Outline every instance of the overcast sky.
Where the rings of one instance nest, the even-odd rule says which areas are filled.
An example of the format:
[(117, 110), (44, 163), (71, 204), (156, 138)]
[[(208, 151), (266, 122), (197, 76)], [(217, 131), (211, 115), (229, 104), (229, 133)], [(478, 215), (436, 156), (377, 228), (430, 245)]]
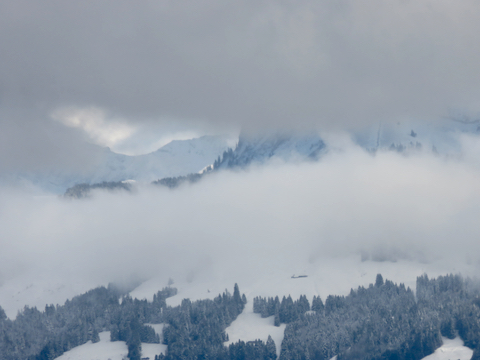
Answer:
[[(60, 147), (67, 158), (77, 153), (78, 145), (85, 139), (106, 146), (130, 139), (138, 145), (144, 134), (154, 133), (165, 139), (195, 134), (270, 128), (279, 126), (322, 129), (346, 128), (384, 121), (433, 118), (445, 115), (452, 108), (475, 114), (480, 113), (480, 3), (475, 0), (452, 1), (448, 0), (318, 0), (284, 1), (251, 0), (239, 1), (204, 0), (194, 1), (47, 1), (0, 0), (0, 98), (1, 164), (15, 163), (34, 154), (33, 163), (48, 163)], [(98, 114), (92, 121), (88, 114)]]

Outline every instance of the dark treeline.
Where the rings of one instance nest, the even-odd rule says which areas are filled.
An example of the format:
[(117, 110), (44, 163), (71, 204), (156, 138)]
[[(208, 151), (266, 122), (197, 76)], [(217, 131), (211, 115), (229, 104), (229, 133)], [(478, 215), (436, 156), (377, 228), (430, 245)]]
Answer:
[(158, 343), (159, 339), (152, 328), (142, 324), (160, 318), (162, 307), (166, 308), (165, 298), (176, 293), (176, 289), (166, 288), (158, 292), (156, 297), (162, 300), (150, 304), (145, 300), (134, 300), (114, 286), (110, 284), (108, 288), (100, 287), (67, 301), (63, 306), (47, 305), (43, 312), (33, 308), (25, 307), (13, 321), (5, 317), (2, 309), (3, 316), (0, 316), (0, 360), (17, 360), (21, 359), (38, 360), (49, 360), (59, 356), (70, 349), (88, 341), (99, 342), (99, 331), (111, 330), (111, 340), (124, 340), (134, 353), (137, 343), (143, 342)]
[(184, 176), (172, 177), (168, 177), (157, 180), (152, 182), (153, 185), (159, 185), (166, 186), (172, 189), (176, 188), (182, 184), (185, 183), (194, 183), (200, 181), (203, 175), (203, 173), (194, 173)]
[[(318, 295), (314, 297), (311, 306), (305, 295), (294, 301), (291, 297), (254, 298), (254, 311), (264, 317), (274, 316), (275, 325), (286, 324), (285, 335), (281, 347), (280, 359), (330, 359), (337, 354), (339, 360), (361, 359), (386, 360), (418, 360), (430, 354), (442, 344), (441, 335), (451, 338), (459, 335), (474, 352), (473, 359), (480, 359), (480, 289), (477, 282), (453, 274), (430, 280), (425, 274), (417, 279), (416, 295), (402, 284), (398, 285), (378, 275), (375, 284), (352, 290), (348, 296), (328, 296), (324, 303)], [(193, 359), (242, 360), (253, 359), (276, 359), (275, 342), (269, 337), (267, 343), (259, 340), (224, 345), (228, 338), (225, 330), (244, 309), (246, 299), (235, 283), (233, 295), (227, 291), (212, 300), (191, 301), (185, 298), (179, 307), (168, 307), (165, 299), (176, 294), (176, 289), (168, 287), (158, 292), (152, 301), (133, 299), (112, 286), (97, 288), (66, 302), (63, 306), (47, 305), (44, 312), (26, 307), (13, 321), (6, 318), (4, 311), (0, 307), (0, 360), (49, 360), (82, 343), (99, 341), (99, 332), (108, 330), (112, 341), (125, 341), (128, 347), (128, 357), (132, 360), (141, 360), (141, 343), (162, 343), (169, 345), (166, 354), (158, 354), (154, 360)], [(159, 337), (147, 323), (164, 323), (163, 335)]]
[(339, 360), (367, 359), (418, 360), (434, 352), (442, 344), (441, 335), (452, 338), (458, 334), (474, 352), (474, 357), (479, 357), (480, 327), (480, 292), (477, 284), (470, 280), (464, 280), (458, 275), (450, 275), (429, 280), (426, 274), (417, 279), (417, 296), (402, 284), (398, 285), (388, 280), (384, 282), (382, 276), (378, 274), (375, 285), (371, 284), (368, 288), (360, 287), (356, 290), (352, 290), (348, 296), (328, 296), (324, 304), (319, 297), (314, 297), (310, 312), (307, 299), (303, 296), (295, 302), (290, 298), (254, 298), (254, 312), (259, 313), (264, 317), (275, 316), (275, 325), (286, 323), (285, 335), (282, 345), (280, 359), (330, 359), (337, 354)]
[(243, 311), (246, 300), (245, 296), (241, 296), (237, 284), (232, 295), (227, 291), (213, 300), (204, 300), (192, 302), (186, 298), (179, 307), (166, 306), (166, 298), (177, 294), (176, 288), (167, 287), (157, 293), (152, 303), (145, 300), (133, 299), (110, 284), (108, 288), (100, 287), (67, 301), (63, 306), (46, 305), (44, 312), (26, 306), (17, 316), (15, 320), (8, 319), (0, 306), (0, 360), (52, 360), (69, 350), (88, 341), (96, 342), (100, 341), (99, 332), (110, 331), (110, 341), (125, 341), (128, 347), (128, 359), (133, 360), (141, 360), (141, 343), (159, 343), (160, 339), (152, 327), (144, 324), (151, 323), (166, 323), (163, 338), (164, 343), (168, 345), (168, 356), (161, 355), (160, 359), (197, 358), (203, 353), (211, 353), (228, 354), (228, 349), (222, 343), (228, 339), (224, 329)]
[(161, 354), (155, 357), (155, 360), (194, 359), (243, 360), (271, 360), (276, 359), (276, 345), (270, 336), (266, 343), (259, 340), (246, 342), (242, 341), (225, 346), (228, 337), (225, 330), (231, 323), (243, 310), (246, 300), (245, 296), (240, 296), (239, 286), (235, 285), (233, 296), (226, 292), (212, 300), (203, 300), (192, 302), (185, 298), (179, 307), (169, 309), (163, 319), (166, 326), (163, 333), (163, 342), (169, 346), (166, 355)]
[[(310, 305), (305, 295), (303, 295), (296, 301), (292, 300), (291, 296), (283, 297), (281, 303), (277, 295), (275, 298), (271, 297), (267, 299), (259, 297), (254, 298), (253, 307), (254, 313), (259, 313), (264, 318), (271, 316), (275, 316), (274, 321), (274, 326), (280, 326), (281, 323), (289, 323), (298, 319), (308, 311), (310, 310)], [(319, 297), (315, 297), (312, 306), (319, 306), (317, 301), (320, 301), (322, 307), (324, 306)]]
[(329, 359), (337, 354), (339, 359), (420, 359), (433, 352), (442, 343), (436, 314), (428, 308), (421, 308), (417, 305), (413, 292), (402, 284), (397, 285), (388, 280), (384, 282), (382, 278), (378, 275), (376, 283), (368, 288), (360, 287), (356, 290), (352, 290), (348, 296), (327, 296), (324, 306), (319, 306), (315, 312), (303, 315), (287, 325), (281, 353), (282, 358), (289, 359)]
[(64, 197), (69, 198), (84, 198), (89, 196), (92, 190), (100, 189), (103, 190), (108, 190), (112, 191), (117, 190), (132, 191), (132, 186), (130, 183), (121, 181), (112, 181), (110, 182), (104, 181), (100, 183), (89, 184), (85, 183), (77, 184), (72, 187), (68, 188), (64, 194)]

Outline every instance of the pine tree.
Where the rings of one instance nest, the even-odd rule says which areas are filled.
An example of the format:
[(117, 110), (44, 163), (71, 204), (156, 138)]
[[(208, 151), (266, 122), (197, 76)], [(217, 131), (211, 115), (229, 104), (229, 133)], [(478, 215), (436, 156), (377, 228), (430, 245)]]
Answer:
[(0, 305), (0, 322), (6, 320), (7, 318), (6, 314), (3, 308)]
[(312, 301), (312, 310), (317, 312), (319, 314), (323, 314), (324, 310), (324, 306), (323, 302), (320, 297), (321, 296), (314, 296), (313, 300)]
[(100, 341), (99, 333), (98, 332), (96, 328), (94, 328), (92, 333), (91, 338), (92, 343), (96, 343)]
[(280, 314), (279, 316), (280, 310), (280, 305), (277, 304), (275, 308), (274, 321), (274, 326), (279, 327), (281, 323), (280, 318)]
[(243, 311), (244, 305), (244, 303), (241, 296), (239, 288), (237, 283), (235, 283), (233, 297), (233, 299), (236, 305), (237, 309), (237, 314), (235, 314), (235, 316)]
[(274, 341), (270, 335), (269, 334), (266, 344), (266, 350), (265, 359), (267, 360), (272, 359), (272, 360), (276, 359), (276, 346)]

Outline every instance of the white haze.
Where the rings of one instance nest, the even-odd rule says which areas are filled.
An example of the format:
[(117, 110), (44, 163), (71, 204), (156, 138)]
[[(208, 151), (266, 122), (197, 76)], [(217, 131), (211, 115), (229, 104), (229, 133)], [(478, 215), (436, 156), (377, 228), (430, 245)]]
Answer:
[[(238, 274), (247, 270), (254, 273), (273, 272), (294, 260), (295, 266), (285, 271), (302, 272), (302, 263), (311, 266), (336, 259), (360, 258), (361, 254), (388, 260), (407, 260), (422, 264), (440, 264), (441, 271), (476, 270), (480, 262), (480, 229), (477, 222), (480, 217), (480, 168), (476, 160), (478, 139), (466, 138), (463, 159), (447, 159), (423, 153), (406, 156), (391, 152), (381, 152), (374, 156), (353, 145), (329, 153), (318, 162), (297, 164), (276, 163), (239, 172), (222, 172), (205, 177), (200, 183), (172, 191), (162, 187), (145, 187), (132, 194), (99, 192), (91, 199), (70, 201), (52, 196), (37, 197), (21, 191), (3, 188), (0, 193), (0, 303), (4, 308), (14, 294), (7, 291), (15, 282), (27, 286), (47, 279), (78, 288), (68, 294), (87, 290), (90, 286), (137, 277), (143, 280), (156, 276), (192, 281), (221, 273)], [(36, 295), (49, 301), (46, 293)], [(25, 304), (15, 304), (20, 309)]]

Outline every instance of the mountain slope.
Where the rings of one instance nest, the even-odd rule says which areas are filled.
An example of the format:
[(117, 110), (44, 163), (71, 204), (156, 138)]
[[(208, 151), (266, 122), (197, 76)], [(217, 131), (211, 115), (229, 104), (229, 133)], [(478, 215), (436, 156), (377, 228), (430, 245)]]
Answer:
[(153, 183), (157, 185), (163, 185), (174, 189), (184, 182), (193, 183), (199, 181), (203, 176), (211, 172), (226, 169), (245, 168), (252, 164), (261, 165), (276, 159), (285, 162), (296, 161), (317, 160), (326, 149), (326, 146), (322, 139), (316, 134), (311, 135), (282, 133), (271, 133), (253, 137), (240, 135), (239, 141), (237, 145), (234, 149), (230, 148), (215, 160), (212, 166), (207, 167), (201, 174), (193, 173), (183, 176), (169, 177), (161, 178)]
[(286, 161), (298, 160), (317, 159), (325, 148), (325, 144), (321, 138), (316, 134), (310, 135), (277, 133), (267, 134), (255, 137), (240, 136), (237, 147), (232, 151), (228, 151), (224, 152), (223, 157), (218, 159), (214, 165), (215, 169), (240, 167), (244, 167), (253, 163), (262, 164), (273, 158), (277, 158)]
[(81, 183), (89, 184), (107, 182), (116, 182), (128, 180), (135, 180), (143, 182), (150, 182), (159, 178), (184, 175), (199, 172), (207, 166), (212, 164), (217, 157), (228, 148), (228, 139), (220, 136), (205, 136), (189, 140), (174, 140), (156, 151), (145, 155), (129, 156), (112, 152), (109, 148), (94, 147), (94, 165), (86, 169), (57, 170), (44, 173), (28, 173), (11, 175), (9, 180), (14, 182), (25, 181), (30, 182), (44, 190), (55, 193), (62, 193), (68, 188)]
[(475, 120), (468, 120), (445, 118), (440, 118), (433, 121), (404, 121), (393, 123), (381, 123), (377, 126), (373, 126), (359, 130), (353, 133), (353, 137), (356, 143), (369, 151), (373, 151), (387, 149), (399, 151), (420, 150), (432, 151), (444, 155), (451, 155), (458, 154), (461, 150), (461, 146), (459, 140), (459, 136), (463, 134), (479, 134), (480, 130), (479, 122)]

